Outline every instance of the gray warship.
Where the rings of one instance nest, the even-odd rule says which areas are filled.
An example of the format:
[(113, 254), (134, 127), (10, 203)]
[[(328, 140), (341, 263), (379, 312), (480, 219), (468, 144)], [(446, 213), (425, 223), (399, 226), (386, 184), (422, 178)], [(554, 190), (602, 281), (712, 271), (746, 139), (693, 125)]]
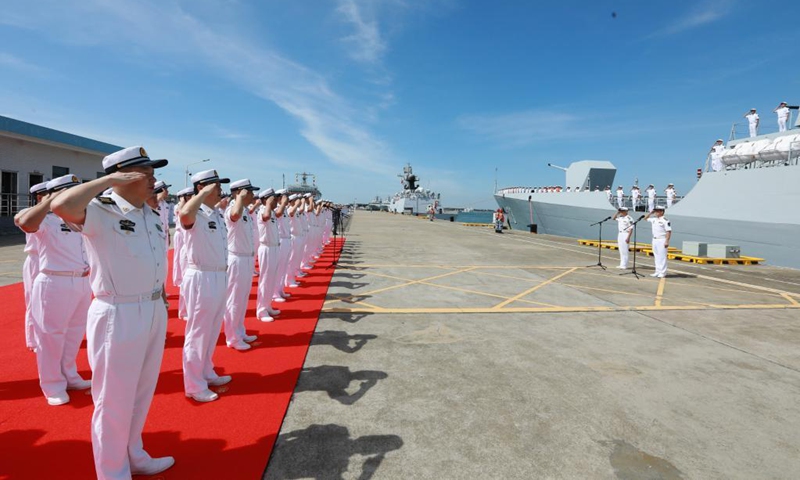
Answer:
[[(790, 130), (741, 139), (730, 139), (717, 159), (717, 172), (712, 167), (711, 156), (707, 158), (705, 167), (698, 172), (701, 176), (693, 188), (665, 212), (673, 226), (672, 245), (681, 248), (683, 241), (692, 241), (739, 246), (742, 255), (764, 258), (766, 263), (798, 269), (800, 265), (800, 140), (800, 128), (796, 125)], [(494, 195), (496, 202), (507, 213), (509, 228), (577, 238), (597, 239), (598, 227), (589, 225), (615, 214), (617, 198), (595, 188), (613, 186), (616, 170), (612, 162), (585, 160), (572, 163), (565, 171), (567, 186), (580, 187), (579, 191), (556, 188), (526, 187), (510, 187), (497, 190)], [(616, 241), (616, 224), (608, 224), (603, 230), (603, 240)], [(648, 244), (650, 236), (649, 225), (639, 224), (638, 239)], [(641, 205), (631, 205), (631, 198), (627, 195), (624, 200), (629, 208), (638, 206), (638, 212), (630, 214), (637, 220), (644, 209)], [(655, 202), (665, 206), (664, 196), (658, 196)]]

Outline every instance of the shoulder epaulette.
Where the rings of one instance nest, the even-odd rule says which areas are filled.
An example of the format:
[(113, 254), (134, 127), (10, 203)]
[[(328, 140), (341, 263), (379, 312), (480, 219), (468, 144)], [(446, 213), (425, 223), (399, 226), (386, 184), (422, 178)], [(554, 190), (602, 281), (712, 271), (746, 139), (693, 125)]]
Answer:
[(155, 208), (153, 208), (151, 207), (152, 212), (156, 215), (160, 216), (160, 210)]
[(100, 202), (106, 205), (116, 205), (115, 201), (110, 197), (102, 196), (101, 196), (97, 198)]

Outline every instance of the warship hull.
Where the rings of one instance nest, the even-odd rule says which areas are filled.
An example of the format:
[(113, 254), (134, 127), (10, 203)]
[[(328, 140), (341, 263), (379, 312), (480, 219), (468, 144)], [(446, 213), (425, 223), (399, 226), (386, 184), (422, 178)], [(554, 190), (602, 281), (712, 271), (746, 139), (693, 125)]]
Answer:
[[(680, 248), (684, 240), (740, 246), (742, 255), (763, 258), (769, 264), (800, 269), (800, 165), (764, 168), (731, 170), (705, 173), (692, 190), (678, 203), (667, 209), (665, 216), (671, 222), (673, 229), (671, 245)], [(604, 192), (527, 193), (495, 193), (497, 204), (506, 211), (511, 228), (525, 230), (535, 224), (536, 232), (569, 237), (593, 239), (598, 238), (598, 227), (591, 224), (614, 214), (616, 210)], [(616, 222), (606, 222), (602, 234), (603, 240), (617, 240)], [(638, 227), (638, 241), (649, 243), (651, 236), (649, 224), (642, 222)], [(631, 216), (638, 219), (644, 212), (632, 212)]]

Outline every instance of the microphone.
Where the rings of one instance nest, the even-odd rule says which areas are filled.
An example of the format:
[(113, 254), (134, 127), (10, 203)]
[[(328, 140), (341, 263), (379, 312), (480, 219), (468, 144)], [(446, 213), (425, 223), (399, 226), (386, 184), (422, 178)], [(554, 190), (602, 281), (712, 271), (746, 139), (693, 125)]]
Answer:
[(639, 221), (645, 218), (646, 215), (641, 215), (637, 221)]
[(608, 217), (603, 221), (607, 221), (612, 219), (612, 216), (610, 216)]

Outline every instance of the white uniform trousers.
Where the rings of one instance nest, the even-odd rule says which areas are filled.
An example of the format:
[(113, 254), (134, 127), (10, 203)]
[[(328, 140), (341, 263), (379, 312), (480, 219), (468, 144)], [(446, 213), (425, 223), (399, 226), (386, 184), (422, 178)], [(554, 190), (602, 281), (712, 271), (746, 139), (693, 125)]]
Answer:
[(181, 249), (175, 254), (179, 260), (179, 267), (181, 278), (179, 286), (179, 295), (178, 314), (179, 318), (186, 320), (188, 316), (186, 305), (186, 296), (183, 283), (186, 271), (186, 266), (188, 262), (185, 244), (182, 239)]
[(243, 256), (228, 254), (228, 270), (227, 297), (223, 321), (223, 325), (227, 346), (243, 341), (246, 332), (244, 324), (252, 284), (255, 261), (254, 256)]
[(287, 285), (295, 283), (296, 274), (300, 273), (300, 267), (304, 250), (305, 240), (305, 236), (292, 236), (292, 249), (291, 253), (286, 277)]
[(629, 244), (627, 240), (629, 233), (627, 232), (619, 232), (618, 235), (618, 247), (620, 255), (620, 268), (627, 268), (629, 257)]
[(214, 369), (212, 357), (219, 337), (226, 303), (227, 275), (226, 271), (200, 271), (189, 266), (184, 273), (183, 290), (186, 295), (187, 318), (183, 351), (183, 367), (185, 394), (198, 393), (208, 389), (208, 381), (219, 378)]
[(787, 119), (785, 118), (779, 117), (778, 120), (779, 132), (784, 132), (786, 131), (786, 127)]
[(280, 260), (280, 246), (267, 246), (261, 243), (258, 250), (259, 256), (260, 273), (258, 280), (256, 314), (258, 318), (268, 317), (274, 295), (276, 291), (276, 286), (279, 282), (278, 272)]
[(655, 273), (658, 275), (666, 275), (667, 269), (667, 248), (665, 247), (666, 239), (664, 238), (654, 238), (652, 242), (653, 251), (655, 260)]
[(277, 298), (288, 284), (287, 281), (287, 275), (292, 248), (292, 243), (290, 238), (281, 238), (280, 241), (278, 260), (279, 259), (276, 275), (277, 275), (277, 279), (275, 287), (275, 293), (273, 294), (273, 298)]
[(86, 331), (87, 312), (91, 301), (89, 277), (76, 277), (51, 275), (40, 272), (33, 284), (32, 298), (39, 300), (32, 304), (32, 314), (36, 324), (37, 340), (37, 360), (40, 385), (45, 396), (52, 396), (65, 392), (68, 386), (83, 380), (77, 372), (76, 358)]
[(92, 394), (94, 405), (91, 434), (97, 479), (131, 479), (131, 467), (138, 469), (147, 466), (152, 457), (144, 450), (141, 435), (154, 393), (160, 370), (163, 353), (167, 323), (167, 311), (160, 298), (154, 301), (145, 301), (138, 303), (111, 304), (99, 299), (93, 301), (89, 310), (87, 329), (87, 346), (92, 374)]
[(26, 309), (25, 316), (25, 331), (26, 347), (36, 350), (36, 341), (35, 324), (32, 313), (32, 303), (40, 303), (38, 299), (32, 298), (33, 283), (39, 272), (39, 259), (37, 255), (28, 255), (24, 263), (22, 272), (24, 293)]
[(173, 285), (178, 287), (181, 285), (183, 274), (183, 270), (185, 259), (185, 255), (182, 260), (181, 253), (183, 245), (183, 234), (180, 229), (176, 229), (173, 239), (173, 246), (172, 277)]
[(667, 208), (669, 208), (673, 205), (674, 197), (667, 197), (666, 204), (667, 202)]
[(314, 252), (313, 230), (306, 233), (303, 247), (303, 251), (301, 264), (301, 268), (311, 268), (311, 262)]
[(653, 198), (648, 198), (648, 212), (652, 212), (654, 208), (654, 203), (655, 199)]
[(757, 136), (757, 128), (756, 124), (749, 124), (749, 133), (750, 137), (754, 137)]

